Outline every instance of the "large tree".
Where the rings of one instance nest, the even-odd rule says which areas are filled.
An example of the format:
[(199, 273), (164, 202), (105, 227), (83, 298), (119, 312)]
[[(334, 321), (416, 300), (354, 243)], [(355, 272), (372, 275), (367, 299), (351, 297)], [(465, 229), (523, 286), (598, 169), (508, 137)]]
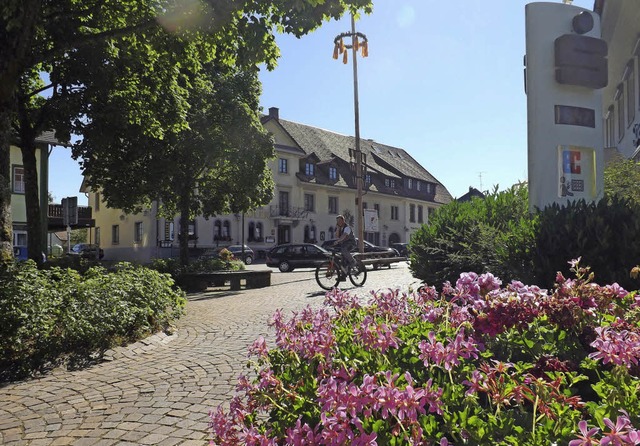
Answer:
[(260, 123), (259, 105), (260, 87), (256, 70), (238, 70), (232, 67), (218, 66), (212, 63), (205, 66), (197, 78), (187, 76), (189, 97), (185, 121), (187, 127), (165, 132), (162, 137), (144, 134), (137, 124), (121, 119), (111, 120), (111, 135), (105, 135), (100, 123), (121, 103), (118, 96), (108, 96), (88, 109), (90, 124), (84, 126), (84, 139), (73, 147), (74, 156), (83, 159), (83, 165), (88, 184), (95, 190), (100, 190), (108, 206), (135, 213), (154, 201), (158, 202), (161, 215), (171, 218), (180, 214), (180, 250), (182, 264), (188, 263), (188, 223), (199, 214), (208, 217), (221, 213), (243, 212), (266, 203), (271, 199), (272, 182), (267, 160), (274, 155), (272, 138)]
[(125, 119), (140, 126), (146, 134), (158, 137), (184, 126), (188, 103), (188, 91), (183, 72), (172, 67), (187, 67), (195, 74), (208, 62), (242, 67), (264, 62), (269, 69), (274, 68), (278, 53), (273, 33), (279, 31), (301, 36), (320, 26), (323, 21), (340, 17), (347, 9), (371, 11), (371, 0), (99, 0), (4, 0), (0, 5), (0, 159), (0, 263), (11, 259), (11, 237), (9, 144), (14, 140), (23, 152), (27, 184), (26, 200), (29, 208), (29, 257), (38, 260), (42, 248), (36, 168), (32, 163), (36, 137), (42, 130), (55, 129), (60, 139), (69, 138), (71, 129), (81, 127), (86, 117), (87, 97), (100, 97), (97, 92), (118, 90), (127, 106)]

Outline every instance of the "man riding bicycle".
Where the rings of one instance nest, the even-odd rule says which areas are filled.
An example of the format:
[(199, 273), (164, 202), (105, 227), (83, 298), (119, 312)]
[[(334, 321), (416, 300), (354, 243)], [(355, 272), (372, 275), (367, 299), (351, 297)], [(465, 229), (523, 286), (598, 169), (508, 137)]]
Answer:
[[(350, 250), (356, 246), (356, 240), (352, 228), (347, 224), (343, 215), (338, 215), (336, 218), (336, 222), (337, 226), (336, 235), (338, 238), (333, 245), (340, 247), (343, 260), (346, 267), (352, 267), (356, 264), (355, 260), (351, 254)], [(346, 268), (344, 272), (346, 273)]]

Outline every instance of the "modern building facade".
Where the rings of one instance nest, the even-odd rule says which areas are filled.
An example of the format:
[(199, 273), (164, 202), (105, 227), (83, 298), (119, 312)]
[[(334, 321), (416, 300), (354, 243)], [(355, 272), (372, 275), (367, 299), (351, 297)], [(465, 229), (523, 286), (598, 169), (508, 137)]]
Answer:
[[(278, 108), (270, 108), (262, 123), (275, 139), (276, 158), (269, 162), (275, 185), (272, 201), (267, 205), (243, 215), (222, 215), (207, 219), (199, 217), (190, 224), (189, 233), (192, 247), (206, 248), (245, 243), (258, 253), (265, 252), (277, 244), (307, 242), (318, 243), (335, 237), (335, 224), (338, 213), (353, 217), (357, 212), (357, 189), (352, 166), (355, 138), (280, 118)], [(375, 244), (387, 246), (392, 243), (408, 241), (412, 233), (427, 222), (432, 211), (452, 200), (452, 196), (444, 186), (403, 149), (361, 138), (361, 149), (364, 155), (364, 186), (363, 201), (364, 209), (377, 209), (378, 221), (377, 230), (365, 232), (366, 239)], [(157, 203), (141, 214), (129, 215), (120, 210), (107, 208), (101, 200), (99, 192), (87, 191), (96, 223), (94, 238), (105, 251), (105, 260), (122, 260), (147, 262), (152, 259), (176, 256), (178, 252), (178, 218), (166, 220), (157, 216)]]
[(640, 3), (636, 0), (595, 0), (594, 11), (601, 16), (601, 37), (608, 43), (608, 85), (603, 89), (604, 137), (605, 157), (610, 158), (617, 154), (640, 161), (640, 63)]

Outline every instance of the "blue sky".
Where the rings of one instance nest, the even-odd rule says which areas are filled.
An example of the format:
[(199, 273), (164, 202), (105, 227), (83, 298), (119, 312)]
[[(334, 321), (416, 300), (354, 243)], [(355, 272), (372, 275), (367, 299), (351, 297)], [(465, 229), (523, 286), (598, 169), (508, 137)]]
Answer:
[[(470, 186), (487, 190), (496, 185), (502, 190), (527, 177), (527, 136), (526, 97), (523, 87), (523, 58), (525, 51), (524, 10), (527, 0), (447, 0), (374, 0), (374, 14), (361, 17), (356, 24), (356, 30), (365, 34), (369, 41), (369, 58), (358, 58), (359, 109), (361, 137), (404, 149), (441, 182), (455, 198), (464, 195)], [(348, 65), (332, 58), (334, 36), (351, 30), (349, 17), (344, 17), (341, 21), (328, 23), (313, 33), (300, 39), (285, 35), (277, 37), (282, 54), (277, 67), (273, 72), (263, 71), (260, 77), (263, 84), (261, 103), (266, 114), (269, 107), (278, 107), (281, 118), (354, 136), (353, 66), (350, 53)], [(56, 147), (51, 156), (50, 187), (57, 203), (65, 196), (79, 195), (80, 204), (86, 204), (86, 198), (78, 192), (82, 180), (77, 162), (71, 160), (67, 149)], [(593, 0), (574, 0), (573, 5), (593, 9)]]

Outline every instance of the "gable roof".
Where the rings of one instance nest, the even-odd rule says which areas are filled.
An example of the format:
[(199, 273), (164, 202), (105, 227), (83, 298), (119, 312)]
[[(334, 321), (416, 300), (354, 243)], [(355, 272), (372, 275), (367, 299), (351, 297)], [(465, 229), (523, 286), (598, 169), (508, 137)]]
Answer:
[[(407, 152), (403, 149), (377, 142), (371, 139), (360, 138), (360, 149), (366, 157), (366, 168), (369, 173), (378, 173), (386, 177), (398, 179), (411, 178), (436, 185), (436, 190), (433, 202), (446, 204), (453, 199), (451, 195), (445, 187)], [(322, 163), (335, 158), (339, 158), (348, 163), (350, 159), (350, 149), (355, 149), (356, 143), (355, 137), (287, 120), (272, 115), (264, 118), (263, 123), (273, 120), (295, 141), (303, 152), (308, 155), (314, 153)]]

